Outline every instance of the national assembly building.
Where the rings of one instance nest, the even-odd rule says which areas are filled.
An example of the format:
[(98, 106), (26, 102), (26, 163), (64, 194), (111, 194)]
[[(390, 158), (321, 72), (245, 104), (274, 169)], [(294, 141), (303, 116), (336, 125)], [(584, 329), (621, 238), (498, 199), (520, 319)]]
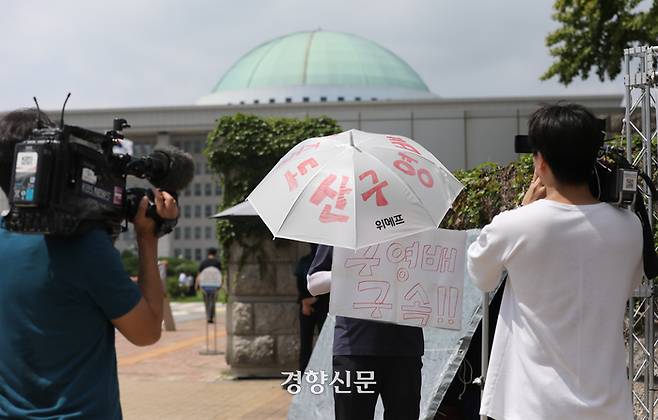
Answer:
[[(180, 256), (195, 260), (203, 259), (208, 248), (217, 246), (214, 221), (208, 217), (215, 213), (223, 191), (216, 175), (211, 172), (202, 153), (208, 135), (219, 117), (240, 113), (269, 117), (290, 117), (297, 118), (327, 116), (336, 120), (344, 130), (354, 128), (365, 131), (406, 136), (419, 142), (437, 156), (449, 170), (471, 168), (484, 162), (508, 163), (517, 157), (513, 151), (513, 135), (526, 133), (528, 116), (542, 104), (565, 100), (582, 104), (600, 116), (615, 121), (622, 115), (622, 95), (550, 97), (442, 98), (439, 93), (430, 91), (420, 75), (395, 53), (372, 41), (350, 34), (317, 30), (290, 34), (268, 41), (250, 50), (226, 70), (212, 90), (198, 99), (197, 103), (184, 106), (72, 110), (66, 113), (66, 123), (100, 131), (108, 130), (114, 117), (126, 118), (132, 126), (123, 133), (134, 142), (134, 156), (146, 155), (157, 145), (173, 145), (193, 155), (196, 165), (194, 181), (180, 194), (181, 218), (173, 234), (162, 239), (159, 248), (160, 256)], [(119, 250), (135, 246), (131, 232), (125, 232), (116, 243)]]

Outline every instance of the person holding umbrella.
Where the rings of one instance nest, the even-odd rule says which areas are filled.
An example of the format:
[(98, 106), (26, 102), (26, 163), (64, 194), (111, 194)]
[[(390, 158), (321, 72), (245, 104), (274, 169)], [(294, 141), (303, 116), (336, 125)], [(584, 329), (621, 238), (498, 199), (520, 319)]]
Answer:
[[(378, 395), (383, 400), (385, 419), (406, 420), (418, 419), (420, 412), (422, 355), (424, 354), (424, 340), (422, 328), (336, 316), (333, 346), (333, 370), (348, 392), (334, 392), (335, 419), (340, 420), (360, 420), (373, 418)], [(330, 290), (333, 247), (320, 244), (310, 268), (308, 278), (308, 289), (313, 295), (327, 294)], [(375, 385), (373, 393), (359, 392), (353, 381), (364, 372), (373, 373)]]
[[(404, 136), (369, 133), (357, 130), (349, 130), (335, 135), (304, 140), (288, 152), (249, 195), (248, 200), (275, 237), (320, 244), (309, 271), (308, 289), (314, 296), (330, 292), (333, 246), (355, 250), (437, 228), (463, 186), (437, 158), (419, 144)], [(424, 350), (424, 340), (421, 328), (337, 316), (334, 339), (333, 365), (340, 379), (351, 392), (334, 394), (336, 419), (367, 419), (373, 417), (378, 394), (383, 399), (386, 419), (417, 419), (420, 412), (421, 360)], [(375, 393), (360, 393), (351, 381), (373, 376)]]

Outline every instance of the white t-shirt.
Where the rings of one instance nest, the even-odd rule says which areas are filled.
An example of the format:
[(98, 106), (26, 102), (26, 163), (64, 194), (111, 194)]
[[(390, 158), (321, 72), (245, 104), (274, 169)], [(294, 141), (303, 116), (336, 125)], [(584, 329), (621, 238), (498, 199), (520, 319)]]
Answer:
[(603, 203), (588, 205), (570, 205), (544, 199), (514, 210), (501, 213), (483, 230), (468, 251), (468, 270), (479, 289), (490, 291), (495, 288), (504, 269), (508, 271), (509, 277), (505, 288), (494, 339), (480, 412), (498, 420), (588, 420), (632, 420), (631, 390), (626, 371), (626, 359), (623, 335), (623, 323), (627, 300), (642, 279), (642, 229), (639, 219), (631, 212)]

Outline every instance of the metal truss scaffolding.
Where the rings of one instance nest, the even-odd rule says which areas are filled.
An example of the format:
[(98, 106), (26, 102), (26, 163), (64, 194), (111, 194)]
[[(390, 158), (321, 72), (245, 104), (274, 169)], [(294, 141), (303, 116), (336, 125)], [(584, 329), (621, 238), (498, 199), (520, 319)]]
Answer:
[[(629, 48), (624, 51), (625, 115), (623, 127), (623, 134), (626, 140), (627, 159), (642, 170), (655, 181), (655, 175), (658, 171), (658, 149), (656, 145), (658, 118), (656, 111), (658, 95), (658, 46)], [(654, 376), (657, 372), (655, 323), (658, 318), (654, 279), (644, 279), (640, 288), (636, 290), (628, 305), (628, 327), (626, 332), (628, 356), (628, 367), (631, 380), (635, 419), (647, 419), (654, 420), (657, 402)], [(654, 210), (653, 199), (645, 185), (641, 185), (653, 227), (657, 216)]]

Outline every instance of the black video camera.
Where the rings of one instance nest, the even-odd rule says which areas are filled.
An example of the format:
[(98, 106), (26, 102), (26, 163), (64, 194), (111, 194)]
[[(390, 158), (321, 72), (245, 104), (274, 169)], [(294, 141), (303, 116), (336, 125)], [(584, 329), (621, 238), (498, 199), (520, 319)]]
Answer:
[(79, 127), (61, 124), (57, 127), (37, 128), (28, 138), (15, 143), (10, 190), (8, 194), (10, 210), (5, 219), (5, 225), (8, 230), (24, 233), (37, 233), (66, 236), (78, 234), (95, 227), (106, 228), (114, 237), (127, 228), (126, 223), (134, 219), (142, 197), (149, 196), (150, 204), (146, 214), (156, 221), (156, 235), (162, 236), (172, 231), (178, 220), (164, 220), (157, 214), (151, 190), (139, 188), (126, 189), (126, 176), (130, 175), (148, 179), (153, 185), (174, 195), (188, 184), (194, 176), (194, 164), (191, 156), (172, 147), (157, 148), (148, 156), (138, 159), (126, 154), (118, 154), (113, 151), (123, 137), (121, 130), (129, 126), (125, 119), (115, 119), (113, 129), (103, 134)]
[[(591, 192), (599, 201), (606, 202), (619, 206), (632, 207), (636, 200), (638, 184), (639, 170), (627, 161), (624, 155), (624, 151), (609, 145), (605, 144), (605, 119), (597, 119), (596, 121), (601, 134), (601, 144), (592, 175), (589, 182)], [(534, 151), (528, 135), (516, 135), (515, 140), (515, 153), (533, 153)]]

